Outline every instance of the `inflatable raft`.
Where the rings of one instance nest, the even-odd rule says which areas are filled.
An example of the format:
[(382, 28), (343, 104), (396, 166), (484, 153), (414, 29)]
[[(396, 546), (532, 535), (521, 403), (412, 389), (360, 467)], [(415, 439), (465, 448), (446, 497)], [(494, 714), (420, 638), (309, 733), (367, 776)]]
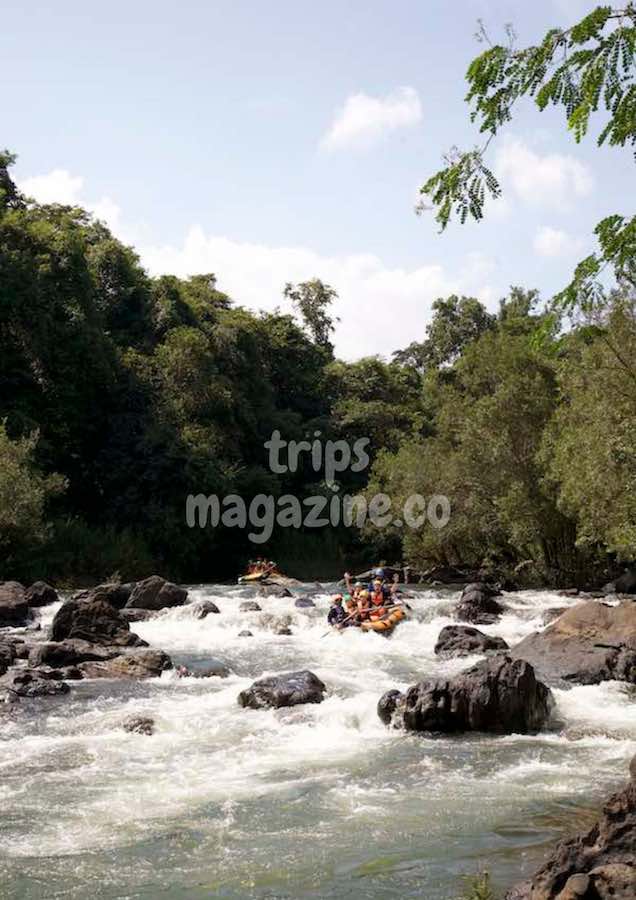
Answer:
[(398, 623), (405, 619), (406, 615), (405, 610), (401, 607), (395, 609), (381, 619), (362, 622), (360, 626), (363, 631), (375, 631), (385, 633), (391, 633)]

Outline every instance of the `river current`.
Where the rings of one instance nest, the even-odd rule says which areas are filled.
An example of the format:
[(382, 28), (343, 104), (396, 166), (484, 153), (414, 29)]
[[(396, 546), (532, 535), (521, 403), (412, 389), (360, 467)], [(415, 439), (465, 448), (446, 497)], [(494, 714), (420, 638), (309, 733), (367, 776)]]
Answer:
[[(74, 681), (70, 697), (43, 699), (2, 714), (0, 749), (0, 895), (4, 898), (193, 898), (339, 898), (454, 900), (463, 893), (465, 876), (488, 868), (499, 891), (534, 870), (553, 841), (586, 823), (607, 795), (626, 780), (628, 762), (636, 751), (636, 698), (627, 686), (614, 682), (555, 691), (557, 706), (552, 729), (535, 736), (429, 738), (387, 729), (376, 716), (376, 702), (387, 688), (403, 688), (426, 676), (455, 674), (479, 657), (441, 662), (432, 651), (440, 629), (450, 622), (457, 591), (416, 590), (411, 617), (389, 637), (352, 630), (324, 637), (329, 586), (295, 589), (295, 596), (310, 592), (316, 609), (295, 609), (293, 598), (257, 597), (263, 612), (240, 613), (238, 603), (255, 595), (250, 587), (209, 585), (190, 588), (190, 599), (212, 598), (222, 612), (196, 621), (187, 606), (130, 627), (188, 667), (220, 659), (233, 670), (229, 678), (177, 678), (174, 671), (144, 682)], [(237, 694), (259, 676), (309, 667), (329, 689), (324, 703), (279, 710), (248, 710), (238, 707)], [(513, 643), (541, 627), (544, 610), (577, 602), (546, 592), (527, 591), (505, 596), (509, 610), (498, 625), (481, 629)], [(123, 732), (122, 719), (133, 712), (154, 717), (157, 732), (151, 737)], [(274, 635), (275, 627), (289, 620), (292, 636)], [(56, 605), (41, 610), (43, 628), (51, 621)], [(237, 636), (247, 628), (254, 637)]]

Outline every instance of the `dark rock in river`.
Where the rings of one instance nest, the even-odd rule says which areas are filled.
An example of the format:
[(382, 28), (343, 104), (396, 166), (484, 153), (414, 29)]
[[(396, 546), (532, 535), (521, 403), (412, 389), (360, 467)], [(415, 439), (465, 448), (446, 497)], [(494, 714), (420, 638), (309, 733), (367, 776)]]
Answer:
[(58, 601), (59, 597), (55, 589), (45, 582), (39, 581), (31, 585), (25, 592), (25, 597), (29, 607), (41, 607)]
[(288, 588), (281, 585), (271, 584), (259, 584), (259, 594), (264, 597), (289, 597), (293, 596), (291, 592)]
[(531, 634), (511, 649), (511, 654), (514, 658), (527, 660), (548, 680), (564, 680), (584, 684), (592, 684), (614, 679), (636, 683), (636, 604), (631, 601), (625, 601), (614, 607), (592, 601), (569, 608), (543, 632)]
[(616, 593), (625, 594), (636, 594), (636, 570), (627, 570), (613, 582), (611, 582), (604, 586), (603, 590), (605, 594), (612, 594)]
[(121, 647), (114, 646), (108, 647), (78, 639), (70, 639), (62, 642), (45, 642), (32, 645), (29, 655), (29, 664), (34, 667), (45, 665), (54, 667), (69, 666), (88, 661), (102, 661), (110, 659), (121, 653)]
[(291, 636), (293, 632), (288, 626), (282, 625), (276, 628), (274, 632), (276, 636)]
[(281, 708), (308, 703), (319, 703), (323, 701), (326, 688), (324, 684), (315, 674), (308, 670), (304, 670), (272, 676), (255, 681), (250, 687), (239, 694), (238, 701), (241, 706), (256, 709), (267, 707)]
[(13, 582), (9, 581), (0, 583), (0, 627), (17, 627), (26, 625), (29, 619), (29, 609), (25, 594), (25, 589), (23, 585), (17, 582)]
[(0, 675), (3, 675), (13, 663), (16, 657), (15, 646), (14, 644), (8, 641), (2, 641), (0, 644)]
[(455, 626), (446, 626), (440, 633), (434, 650), (435, 654), (448, 658), (465, 656), (473, 654), (484, 654), (488, 652), (498, 652), (508, 650), (508, 644), (500, 637), (492, 637), (472, 627), (459, 625)]
[(52, 678), (49, 673), (44, 673), (34, 670), (22, 669), (15, 673), (9, 680), (6, 686), (10, 694), (20, 697), (26, 697), (31, 698), (67, 694), (70, 690), (68, 685), (60, 678)]
[(386, 692), (380, 699), (377, 706), (377, 713), (380, 719), (387, 725), (391, 724), (396, 710), (404, 700), (404, 696), (398, 689), (393, 689)]
[(210, 614), (218, 614), (221, 612), (214, 602), (208, 599), (202, 599), (204, 600), (199, 600), (189, 605), (189, 608), (193, 617), (199, 620), (203, 619)]
[[(521, 660), (513, 660), (507, 656), (495, 656), (477, 664), (450, 680), (438, 679), (425, 680), (409, 688), (402, 700), (396, 699), (399, 716), (405, 728), (412, 731), (449, 733), (469, 731), (481, 731), (499, 733), (527, 733), (536, 732), (547, 723), (553, 704), (552, 694), (548, 688), (536, 679), (532, 666)], [(382, 698), (385, 707), (391, 705), (386, 695)]]
[(117, 582), (101, 584), (93, 588), (76, 592), (72, 595), (71, 600), (100, 600), (109, 603), (116, 608), (120, 610), (125, 606), (129, 599), (134, 584), (121, 584)]
[(506, 900), (606, 900), (634, 900), (636, 893), (636, 783), (632, 780), (627, 787), (612, 796), (604, 806), (599, 820), (590, 830), (561, 841), (547, 861), (529, 881), (517, 886), (506, 894)]
[(240, 612), (257, 612), (262, 610), (261, 606), (255, 601), (245, 601), (240, 604), (239, 609)]
[(172, 668), (172, 662), (169, 656), (161, 650), (150, 648), (141, 648), (126, 651), (107, 660), (82, 662), (78, 666), (84, 677), (91, 678), (140, 678), (157, 677), (164, 671)]
[(498, 621), (504, 609), (503, 605), (495, 599), (500, 593), (497, 589), (486, 583), (469, 583), (463, 590), (458, 604), (455, 611), (455, 615), (458, 620), (478, 624), (492, 624)]
[(136, 584), (126, 605), (127, 607), (156, 610), (183, 605), (186, 601), (188, 594), (186, 589), (167, 581), (160, 576), (154, 575)]
[(190, 677), (199, 678), (219, 677), (224, 678), (228, 677), (231, 673), (231, 669), (220, 660), (212, 659), (207, 659), (203, 664), (196, 663), (191, 666), (188, 673)]
[(122, 724), (124, 731), (131, 733), (135, 733), (150, 736), (154, 734), (155, 726), (155, 721), (152, 717), (132, 714), (125, 718)]
[(133, 608), (124, 608), (119, 611), (120, 615), (128, 622), (131, 623), (147, 621), (159, 617), (161, 613), (160, 611), (149, 610)]
[(253, 635), (252, 631), (247, 630), (243, 630), (237, 635), (240, 637), (252, 637)]
[(311, 598), (305, 597), (301, 597), (296, 599), (294, 604), (296, 608), (315, 608), (315, 603)]
[(86, 600), (72, 599), (63, 604), (57, 612), (51, 625), (50, 636), (51, 641), (62, 641), (68, 639), (78, 639), (100, 644), (123, 646), (147, 646), (146, 642), (129, 630), (129, 624), (116, 608), (104, 600), (90, 598)]

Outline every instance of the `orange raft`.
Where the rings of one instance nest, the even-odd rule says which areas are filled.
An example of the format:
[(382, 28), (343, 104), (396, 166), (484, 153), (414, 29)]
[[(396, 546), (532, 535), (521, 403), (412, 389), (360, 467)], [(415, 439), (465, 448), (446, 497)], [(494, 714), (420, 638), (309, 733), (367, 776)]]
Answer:
[(397, 624), (406, 618), (405, 610), (401, 607), (397, 607), (387, 615), (375, 621), (371, 620), (362, 622), (360, 626), (363, 631), (373, 631), (385, 633), (391, 633)]

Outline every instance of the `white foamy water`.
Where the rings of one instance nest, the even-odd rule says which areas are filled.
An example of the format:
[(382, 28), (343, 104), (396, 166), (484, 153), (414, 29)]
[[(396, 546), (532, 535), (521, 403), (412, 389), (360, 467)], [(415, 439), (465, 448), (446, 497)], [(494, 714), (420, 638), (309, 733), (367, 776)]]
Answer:
[[(456, 593), (418, 590), (410, 619), (388, 637), (354, 631), (325, 635), (329, 595), (312, 589), (316, 609), (295, 609), (293, 598), (258, 598), (262, 612), (240, 613), (239, 603), (253, 596), (250, 588), (202, 586), (190, 589), (191, 599), (212, 598), (222, 612), (196, 621), (187, 606), (131, 628), (190, 667), (221, 659), (233, 672), (227, 679), (177, 678), (173, 672), (142, 683), (87, 681), (73, 684), (71, 697), (21, 705), (4, 713), (0, 754), (0, 797), (3, 812), (0, 851), (3, 898), (73, 897), (386, 898), (424, 896), (430, 900), (449, 900), (462, 892), (461, 875), (488, 865), (499, 885), (508, 885), (540, 860), (543, 844), (577, 825), (580, 810), (596, 804), (625, 778), (629, 759), (636, 751), (636, 708), (629, 687), (615, 683), (555, 691), (557, 709), (553, 729), (535, 736), (428, 738), (385, 729), (376, 714), (377, 698), (390, 687), (403, 688), (426, 676), (454, 674), (478, 659), (439, 661), (432, 652), (440, 629), (450, 623)], [(279, 710), (243, 710), (237, 703), (238, 692), (260, 675), (309, 667), (329, 689), (324, 703)], [(497, 626), (482, 629), (512, 643), (540, 627), (545, 609), (575, 603), (549, 592), (523, 592), (506, 596), (509, 611)], [(132, 712), (154, 717), (157, 732), (151, 737), (122, 732), (121, 720)], [(290, 625), (291, 637), (273, 633), (280, 624)], [(42, 610), (42, 625), (49, 624), (55, 608)], [(254, 637), (237, 636), (248, 628)]]

